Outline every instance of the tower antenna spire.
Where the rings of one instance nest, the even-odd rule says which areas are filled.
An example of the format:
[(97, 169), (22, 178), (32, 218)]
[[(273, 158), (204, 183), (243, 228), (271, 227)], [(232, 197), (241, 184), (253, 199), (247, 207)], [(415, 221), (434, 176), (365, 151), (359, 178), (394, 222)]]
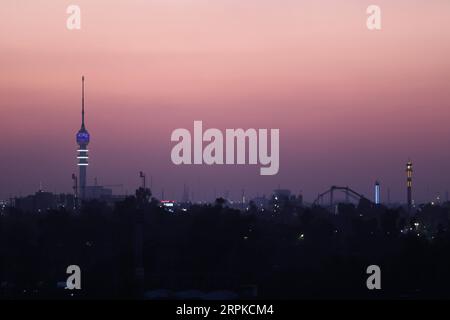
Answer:
[(82, 128), (86, 127), (85, 126), (84, 121), (84, 112), (85, 114), (84, 107), (84, 74), (82, 77)]
[(81, 126), (80, 130), (76, 133), (76, 140), (79, 147), (77, 151), (78, 153), (77, 157), (79, 169), (79, 189), (80, 199), (85, 199), (86, 183), (86, 171), (88, 164), (88, 151), (87, 147), (90, 140), (90, 136), (88, 132), (85, 127), (84, 117), (85, 113), (84, 106), (84, 76), (82, 76), (82, 120)]

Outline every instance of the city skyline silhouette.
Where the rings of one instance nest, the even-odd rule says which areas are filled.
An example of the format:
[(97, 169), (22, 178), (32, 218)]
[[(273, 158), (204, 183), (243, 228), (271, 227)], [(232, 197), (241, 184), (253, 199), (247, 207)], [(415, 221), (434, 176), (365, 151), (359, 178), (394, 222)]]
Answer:
[(153, 0), (79, 0), (75, 2), (2, 0), (0, 6), (0, 151), (0, 300), (150, 300), (150, 313), (183, 317), (196, 310), (201, 318), (214, 318), (222, 308), (231, 319), (245, 315), (231, 311), (251, 309), (251, 304), (266, 317), (274, 304), (275, 318), (304, 311), (298, 300), (373, 300), (417, 300), (450, 299), (450, 147), (450, 0), (379, 0), (374, 5), (360, 1), (304, 0)]

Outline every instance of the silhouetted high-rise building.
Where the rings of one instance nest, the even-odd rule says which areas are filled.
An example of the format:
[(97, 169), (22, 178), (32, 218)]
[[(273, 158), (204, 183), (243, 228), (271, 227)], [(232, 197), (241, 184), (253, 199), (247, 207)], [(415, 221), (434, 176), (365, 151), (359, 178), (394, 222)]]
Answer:
[(408, 211), (410, 211), (412, 207), (412, 171), (413, 173), (412, 166), (412, 162), (410, 161), (408, 161), (406, 166), (407, 178), (407, 205)]
[(85, 127), (84, 114), (85, 113), (84, 108), (84, 76), (82, 76), (82, 119), (81, 126), (80, 130), (76, 133), (76, 141), (79, 146), (77, 159), (79, 168), (79, 192), (81, 199), (84, 199), (86, 195), (86, 174), (88, 163), (88, 151), (87, 147), (90, 140), (90, 136), (88, 132)]
[(187, 184), (184, 184), (183, 189), (182, 203), (186, 204), (187, 203), (189, 202), (189, 188), (185, 185)]

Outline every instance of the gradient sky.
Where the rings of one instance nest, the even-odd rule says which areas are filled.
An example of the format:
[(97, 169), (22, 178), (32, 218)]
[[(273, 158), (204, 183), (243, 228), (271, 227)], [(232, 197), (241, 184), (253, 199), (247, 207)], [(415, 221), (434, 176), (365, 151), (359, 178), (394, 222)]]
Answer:
[[(159, 197), (164, 187), (166, 198), (182, 198), (183, 182), (189, 186), (196, 200), (211, 199), (227, 190), (234, 199), (245, 189), (248, 195), (268, 193), (277, 186), (303, 192), (307, 201), (331, 185), (348, 185), (371, 198), (374, 180), (380, 179), (384, 201), (389, 186), (392, 200), (405, 201), (405, 164), (409, 157), (414, 163), (414, 199), (419, 202), (428, 200), (440, 193), (443, 198), (450, 185), (450, 0), (347, 0), (152, 0), (96, 0), (50, 1), (2, 0), (0, 4), (0, 151), (0, 199), (35, 192), (41, 184), (46, 191), (71, 192), (71, 174), (77, 170), (75, 134), (80, 126), (80, 80), (83, 73), (86, 77), (86, 123), (91, 136), (88, 182), (92, 184), (96, 176), (99, 184), (124, 184), (124, 191), (133, 192), (139, 182), (138, 173), (141, 169), (152, 176), (154, 194)], [(170, 133), (177, 128), (192, 129), (194, 120), (202, 120), (205, 128), (280, 128), (280, 170), (277, 176), (259, 176), (259, 166), (174, 166), (170, 159)], [(369, 31), (366, 27), (366, 7), (375, 3), (382, 8), (382, 31)], [(71, 3), (81, 6), (82, 28), (78, 31), (66, 30), (66, 9)]]

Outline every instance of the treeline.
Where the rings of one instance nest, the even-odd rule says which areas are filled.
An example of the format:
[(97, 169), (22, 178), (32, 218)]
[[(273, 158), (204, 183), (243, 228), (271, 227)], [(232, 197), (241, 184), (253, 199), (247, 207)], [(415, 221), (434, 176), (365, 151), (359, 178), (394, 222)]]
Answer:
[[(149, 201), (149, 194), (138, 194), (112, 206), (96, 201), (84, 203), (80, 212), (71, 212), (64, 209), (25, 213), (9, 207), (0, 217), (0, 294), (2, 298), (67, 298), (73, 295), (80, 298), (144, 298), (146, 292), (161, 289), (176, 291), (197, 290), (203, 291), (228, 290), (242, 297), (290, 299), (309, 298), (407, 298), (450, 297), (450, 249), (449, 210), (447, 206), (424, 206), (413, 218), (400, 209), (340, 205), (338, 215), (319, 207), (310, 208), (286, 205), (275, 214), (270, 210), (262, 211), (252, 205), (244, 212), (229, 208), (221, 198), (212, 205), (193, 205), (185, 211), (168, 212), (154, 199)], [(82, 272), (82, 290), (76, 291), (64, 290), (68, 265), (79, 265)], [(369, 291), (366, 286), (366, 267), (374, 264), (380, 266), (382, 274), (382, 291)], [(141, 253), (145, 272), (144, 279), (137, 284), (136, 269)], [(136, 235), (141, 227), (143, 238)], [(252, 288), (252, 296), (248, 296), (248, 288)]]

